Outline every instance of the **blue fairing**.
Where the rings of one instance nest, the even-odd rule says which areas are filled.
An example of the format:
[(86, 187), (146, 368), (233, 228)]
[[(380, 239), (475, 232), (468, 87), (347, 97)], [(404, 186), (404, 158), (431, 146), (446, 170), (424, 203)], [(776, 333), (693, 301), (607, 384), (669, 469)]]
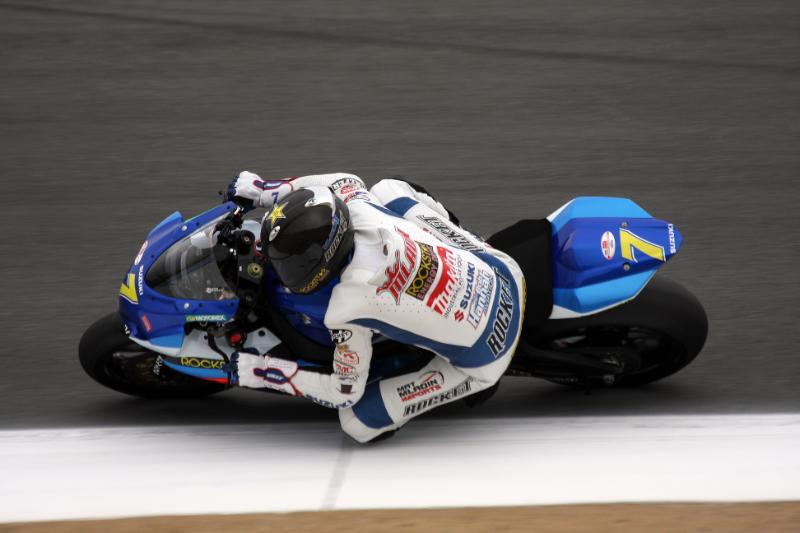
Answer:
[(184, 221), (180, 213), (175, 212), (158, 224), (148, 235), (139, 257), (126, 274), (120, 291), (119, 306), (120, 316), (134, 339), (147, 343), (167, 353), (178, 351), (183, 344), (185, 327), (188, 317), (200, 315), (214, 318), (208, 321), (226, 321), (234, 316), (239, 304), (238, 299), (206, 300), (179, 299), (170, 297), (153, 290), (145, 281), (149, 269), (168, 248), (203, 226), (235, 209), (236, 205), (230, 202), (218, 206), (194, 218)]
[(581, 197), (575, 199), (550, 218), (552, 226), (553, 292), (556, 315), (569, 316), (589, 314), (629, 300), (638, 294), (659, 267), (677, 253), (683, 239), (673, 224), (652, 218), (648, 213), (630, 200), (619, 198)]

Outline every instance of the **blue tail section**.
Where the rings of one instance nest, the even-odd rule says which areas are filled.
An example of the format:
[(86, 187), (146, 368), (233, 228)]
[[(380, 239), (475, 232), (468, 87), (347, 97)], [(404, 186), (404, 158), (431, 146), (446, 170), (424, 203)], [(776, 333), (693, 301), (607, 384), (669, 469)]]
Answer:
[(631, 200), (621, 198), (581, 197), (573, 200), (548, 217), (552, 226), (553, 283), (554, 308), (552, 318), (567, 318), (595, 313), (622, 303), (636, 296), (659, 268), (679, 250), (682, 238), (674, 225), (654, 218)]

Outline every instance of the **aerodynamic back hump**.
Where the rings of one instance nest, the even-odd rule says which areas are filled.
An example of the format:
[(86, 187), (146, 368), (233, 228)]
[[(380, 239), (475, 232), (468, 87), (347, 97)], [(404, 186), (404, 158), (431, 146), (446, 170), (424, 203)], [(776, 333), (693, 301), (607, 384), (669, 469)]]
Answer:
[(548, 217), (552, 227), (553, 289), (554, 306), (551, 318), (568, 318), (596, 313), (634, 298), (647, 283), (659, 267), (678, 252), (683, 238), (673, 224), (654, 218), (631, 200), (621, 198), (581, 197), (573, 200)]

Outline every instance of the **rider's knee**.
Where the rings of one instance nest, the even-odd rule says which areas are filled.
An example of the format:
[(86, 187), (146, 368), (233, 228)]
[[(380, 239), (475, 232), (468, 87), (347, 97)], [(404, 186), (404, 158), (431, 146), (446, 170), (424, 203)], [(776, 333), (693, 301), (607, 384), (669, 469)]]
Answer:
[(367, 443), (373, 441), (378, 437), (384, 433), (398, 429), (399, 425), (392, 423), (378, 427), (372, 427), (375, 423), (368, 421), (370, 426), (359, 416), (353, 408), (339, 409), (339, 417), (342, 430), (349, 436), (360, 443)]

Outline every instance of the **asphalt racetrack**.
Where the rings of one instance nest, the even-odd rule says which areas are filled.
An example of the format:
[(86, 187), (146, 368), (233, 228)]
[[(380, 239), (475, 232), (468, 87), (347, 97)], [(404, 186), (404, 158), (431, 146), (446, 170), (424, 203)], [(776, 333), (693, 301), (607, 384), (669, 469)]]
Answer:
[(146, 0), (0, 2), (0, 163), (2, 223), (0, 230), (0, 366), (0, 428), (201, 424), (263, 424), (296, 423), (298, 440), (315, 436), (307, 421), (337, 423), (336, 413), (300, 400), (237, 390), (197, 402), (147, 402), (105, 390), (84, 375), (77, 361), (77, 342), (87, 326), (116, 307), (119, 282), (150, 228), (175, 209), (191, 216), (219, 201), (217, 193), (239, 169), (249, 169), (270, 177), (349, 170), (372, 182), (395, 173), (413, 176), (441, 198), (471, 229), (487, 234), (524, 217), (543, 217), (576, 195), (631, 197), (655, 216), (675, 223), (685, 236), (683, 250), (662, 272), (688, 286), (705, 305), (711, 322), (707, 346), (693, 365), (667, 381), (637, 390), (582, 393), (534, 380), (506, 379), (494, 400), (474, 411), (457, 404), (436, 410), (427, 419), (518, 417), (536, 424), (539, 417), (663, 414), (771, 413), (800, 411), (798, 228), (800, 221), (800, 5), (797, 1), (595, 1), (393, 2)]

